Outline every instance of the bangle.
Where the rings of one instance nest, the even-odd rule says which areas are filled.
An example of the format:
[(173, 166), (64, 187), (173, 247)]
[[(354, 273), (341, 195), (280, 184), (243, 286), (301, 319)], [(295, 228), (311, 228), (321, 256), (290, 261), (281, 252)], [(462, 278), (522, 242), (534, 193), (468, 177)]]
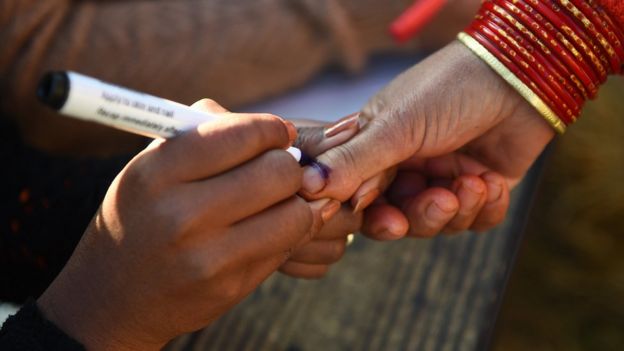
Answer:
[[(570, 40), (560, 28), (565, 27), (565, 25), (556, 13), (541, 2), (544, 0), (527, 0), (528, 3), (534, 5), (533, 7), (537, 12), (541, 14), (541, 22), (539, 22), (546, 31), (551, 36), (567, 50), (566, 52), (571, 55), (573, 63), (575, 61), (574, 70), (575, 74), (580, 77), (589, 92), (589, 96), (592, 97), (597, 93), (597, 87), (600, 83), (600, 79), (594, 70), (587, 61), (584, 56), (574, 44)], [(530, 26), (529, 17), (520, 11), (518, 18), (525, 26)], [(534, 20), (539, 20), (536, 16)], [(577, 66), (581, 69), (576, 70)]]
[[(618, 72), (621, 65), (620, 59), (616, 51), (607, 38), (609, 36), (608, 25), (598, 13), (598, 12), (591, 7), (590, 4), (582, 0), (571, 0), (572, 4), (581, 11), (581, 15), (576, 15), (577, 19), (582, 22), (586, 29), (598, 40), (607, 56), (609, 57), (609, 62), (613, 72)], [(593, 23), (601, 24), (598, 28)], [(622, 57), (624, 57), (624, 50), (621, 50)]]
[[(589, 34), (599, 34), (598, 32), (594, 33), (586, 33), (588, 29), (586, 23), (591, 24), (581, 11), (580, 11), (568, 0), (557, 0), (563, 7), (563, 11), (560, 7), (557, 13), (565, 24), (561, 28), (572, 40), (590, 60), (601, 79), (601, 83), (605, 82), (608, 74), (605, 67), (609, 67), (609, 62), (606, 58), (597, 42), (597, 38), (593, 39)], [(582, 23), (585, 27), (585, 29), (577, 23), (578, 22)], [(576, 18), (578, 21), (573, 20)]]
[[(482, 13), (502, 29), (500, 33), (503, 37), (512, 36), (508, 39), (516, 42), (511, 44), (516, 46), (521, 53), (528, 57), (529, 55), (533, 56), (533, 60), (529, 57), (529, 61), (536, 62), (540, 71), (546, 71), (549, 76), (549, 80), (554, 80), (565, 87), (566, 92), (571, 96), (574, 101), (571, 105), (576, 104), (580, 110), (585, 101), (576, 88), (570, 78), (574, 77), (555, 55), (551, 54), (550, 50), (538, 40), (538, 49), (534, 46), (520, 33), (495, 14), (487, 9)], [(543, 65), (543, 69), (539, 67)]]
[(487, 64), (504, 80), (509, 84), (544, 117), (547, 122), (559, 133), (565, 133), (566, 126), (541, 98), (530, 88), (518, 78), (516, 74), (509, 69), (500, 61), (487, 49), (474, 38), (465, 32), (458, 33), (457, 39), (461, 42), (478, 57)]
[(603, 21), (601, 27), (605, 28), (608, 34), (607, 37), (612, 45), (613, 45), (620, 60), (620, 69), (615, 71), (615, 73), (624, 73), (624, 33), (613, 21), (610, 17), (601, 6), (597, 5), (594, 0), (587, 0), (589, 4), (595, 11), (599, 13), (600, 17)]
[[(577, 90), (573, 86), (569, 80), (564, 77), (567, 71), (563, 65), (552, 55), (548, 54), (544, 55), (541, 50), (536, 50), (522, 35), (500, 18), (486, 8), (482, 13), (486, 16), (490, 26), (495, 31), (509, 44), (514, 47), (516, 51), (520, 53), (547, 79), (558, 93), (572, 108), (574, 117), (579, 114), (584, 101)], [(563, 72), (554, 65), (548, 57), (553, 58), (559, 62), (559, 67), (563, 67)]]
[(576, 121), (586, 100), (595, 97), (601, 84), (605, 82), (609, 74), (624, 73), (624, 30), (617, 26), (609, 15), (595, 0), (483, 0), (481, 9), (470, 26), (458, 36), (458, 40), (485, 62), (517, 91), (559, 132), (563, 132), (568, 125)]
[[(476, 19), (471, 28), (483, 36), (492, 44), (500, 50), (501, 54), (494, 54), (500, 60), (504, 55), (526, 74), (517, 77), (529, 86), (532, 82), (538, 89), (533, 89), (537, 94), (541, 93), (547, 97), (542, 97), (543, 101), (549, 106), (564, 123), (569, 124), (574, 117), (573, 113), (570, 109), (561, 99), (558, 95), (538, 72), (512, 48), (506, 43), (490, 28), (486, 24)], [(482, 46), (484, 43), (481, 40)]]
[[(551, 107), (555, 110), (560, 106), (564, 115), (558, 115), (567, 123), (573, 121), (580, 112), (580, 108), (574, 100), (555, 79), (551, 73), (531, 54), (524, 48), (518, 45), (516, 41), (512, 38), (492, 21), (483, 20), (474, 22), (485, 25), (484, 33), (495, 42), (499, 42), (499, 46), (507, 50), (513, 61), (521, 67), (525, 67), (525, 70), (542, 91), (546, 93), (550, 97), (555, 105)], [(492, 33), (487, 33), (488, 28)]]
[(574, 59), (571, 52), (568, 50), (556, 40), (556, 34), (551, 35), (550, 33), (556, 33), (554, 27), (539, 13), (524, 0), (516, 2), (522, 8), (532, 20), (527, 23), (528, 27), (533, 29), (536, 34), (525, 29), (525, 36), (540, 47), (546, 56), (550, 61), (555, 63), (564, 76), (570, 80), (578, 90), (585, 100), (589, 99), (589, 94), (587, 86), (594, 86), (592, 79), (577, 63)]
[[(583, 84), (584, 97), (591, 98), (597, 93), (597, 87), (598, 79), (593, 72), (587, 63), (573, 45), (567, 40), (563, 34), (558, 31), (552, 23), (548, 22), (545, 17), (541, 16), (532, 17), (535, 21), (535, 23), (526, 22), (522, 23), (519, 20), (508, 14), (501, 6), (493, 5), (494, 11), (498, 14), (506, 21), (518, 29), (525, 35), (539, 35), (540, 39), (561, 57)], [(528, 30), (531, 25), (535, 26), (537, 22), (539, 25), (535, 31)], [(538, 0), (530, 0), (531, 3)], [(520, 16), (520, 19), (528, 19)]]

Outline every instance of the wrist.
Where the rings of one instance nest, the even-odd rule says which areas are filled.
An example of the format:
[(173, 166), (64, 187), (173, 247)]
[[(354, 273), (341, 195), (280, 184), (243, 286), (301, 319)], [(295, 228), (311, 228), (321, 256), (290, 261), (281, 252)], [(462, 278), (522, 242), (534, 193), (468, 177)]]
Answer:
[(139, 334), (130, 330), (126, 327), (129, 316), (117, 315), (112, 313), (120, 308), (110, 303), (113, 299), (101, 294), (95, 294), (93, 287), (87, 279), (70, 279), (80, 272), (75, 271), (70, 261), (64, 269), (37, 301), (37, 305), (44, 316), (66, 334), (79, 342), (89, 350), (159, 350), (164, 346), (165, 342), (142, 341)]
[(599, 86), (605, 81), (608, 74), (620, 73), (624, 58), (623, 34), (606, 13), (601, 11), (592, 0), (493, 0), (484, 2), (474, 22), (457, 38), (512, 87), (558, 132), (563, 133), (566, 127), (576, 121), (586, 100), (595, 97)]
[[(511, 135), (516, 134), (525, 136), (531, 135), (532, 142), (526, 145), (526, 149), (534, 149), (534, 154), (538, 154), (556, 135), (555, 131), (551, 126), (529, 102), (525, 99), (506, 81), (485, 62), (477, 56), (468, 48), (457, 41), (448, 46), (453, 48), (453, 54), (460, 58), (455, 64), (456, 70), (467, 70), (471, 71), (470, 78), (464, 80), (464, 85), (457, 90), (462, 91), (464, 101), (479, 101), (477, 105), (482, 112), (475, 111), (469, 114), (478, 115), (479, 123), (483, 123), (488, 128), (495, 125), (500, 125), (496, 128), (504, 128), (503, 134)], [(462, 116), (467, 115), (463, 111)]]

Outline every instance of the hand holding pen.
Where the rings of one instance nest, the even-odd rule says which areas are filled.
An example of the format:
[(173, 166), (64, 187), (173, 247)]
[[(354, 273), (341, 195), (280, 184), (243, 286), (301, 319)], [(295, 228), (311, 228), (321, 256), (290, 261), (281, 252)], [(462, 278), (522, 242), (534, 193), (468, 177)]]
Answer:
[(37, 302), (49, 319), (88, 348), (109, 349), (157, 349), (177, 335), (204, 327), (246, 296), (288, 259), (297, 248), (306, 244), (340, 209), (340, 203), (326, 199), (309, 203), (296, 195), (301, 185), (302, 169), (289, 153), (281, 149), (290, 145), (297, 134), (291, 124), (271, 115), (226, 113), (215, 103), (206, 99), (194, 107), (201, 111), (215, 114), (219, 119), (199, 126), (171, 140), (157, 140), (133, 159), (117, 177), (109, 189), (102, 205), (65, 268)]

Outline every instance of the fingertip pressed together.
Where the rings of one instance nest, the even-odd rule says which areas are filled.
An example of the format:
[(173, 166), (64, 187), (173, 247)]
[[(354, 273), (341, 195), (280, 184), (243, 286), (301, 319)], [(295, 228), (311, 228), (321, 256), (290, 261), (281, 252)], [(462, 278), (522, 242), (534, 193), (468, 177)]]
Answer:
[(314, 162), (308, 166), (304, 170), (303, 177), (302, 190), (308, 195), (312, 196), (322, 191), (325, 187), (329, 178), (330, 172), (328, 167), (318, 162)]

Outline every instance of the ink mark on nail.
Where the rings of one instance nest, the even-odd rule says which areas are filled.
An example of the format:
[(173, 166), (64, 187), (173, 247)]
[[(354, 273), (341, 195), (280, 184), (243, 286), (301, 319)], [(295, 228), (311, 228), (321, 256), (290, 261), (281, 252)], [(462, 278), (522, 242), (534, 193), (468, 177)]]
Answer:
[(322, 163), (315, 160), (309, 165), (312, 167), (317, 170), (324, 180), (328, 179), (330, 174), (330, 170), (328, 166), (327, 166)]

